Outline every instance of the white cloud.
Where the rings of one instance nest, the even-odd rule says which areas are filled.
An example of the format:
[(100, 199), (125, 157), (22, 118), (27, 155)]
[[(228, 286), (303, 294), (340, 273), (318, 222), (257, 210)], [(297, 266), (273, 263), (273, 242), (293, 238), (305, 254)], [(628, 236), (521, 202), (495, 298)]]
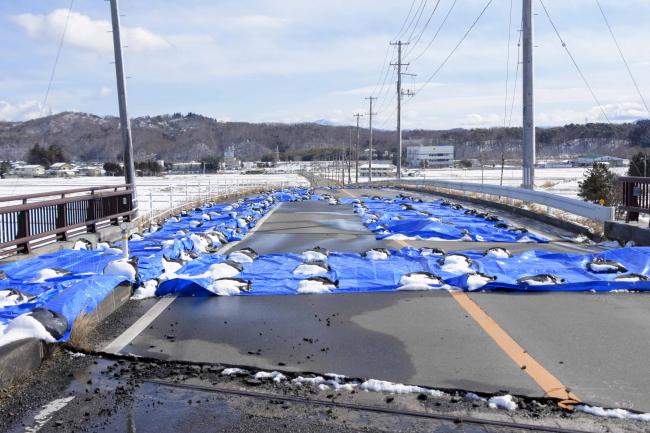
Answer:
[[(21, 121), (33, 119), (39, 117), (41, 110), (41, 103), (33, 100), (26, 101), (16, 104), (12, 104), (5, 101), (0, 101), (0, 120), (7, 121)], [(49, 114), (49, 110), (43, 110), (45, 114)]]
[(284, 27), (289, 21), (288, 19), (274, 17), (263, 15), (249, 15), (235, 18), (234, 20), (235, 27), (242, 29), (251, 31), (277, 29)]
[[(96, 52), (111, 52), (113, 48), (111, 28), (110, 22), (105, 20), (94, 20), (88, 16), (77, 12), (71, 12), (65, 39), (66, 44)], [(59, 39), (63, 31), (68, 13), (67, 9), (57, 9), (46, 15), (27, 13), (11, 16), (11, 20), (23, 28), (32, 39), (44, 41), (55, 41)], [(165, 48), (168, 44), (163, 37), (141, 27), (128, 27), (122, 26), (122, 43), (134, 51), (141, 51)]]

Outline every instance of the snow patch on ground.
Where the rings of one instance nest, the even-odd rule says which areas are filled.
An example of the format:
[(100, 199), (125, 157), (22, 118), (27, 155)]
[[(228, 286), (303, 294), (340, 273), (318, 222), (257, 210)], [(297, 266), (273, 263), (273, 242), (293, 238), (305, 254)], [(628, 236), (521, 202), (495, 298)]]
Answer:
[(254, 378), (259, 380), (262, 379), (270, 379), (274, 381), (276, 383), (278, 383), (286, 379), (285, 375), (277, 371), (268, 372), (264, 371), (260, 371), (260, 372), (255, 373)]
[(507, 394), (507, 395), (491, 397), (488, 401), (488, 406), (494, 409), (517, 410), (518, 406), (514, 399), (512, 395)]
[(242, 375), (249, 374), (248, 370), (243, 369), (239, 368), (227, 368), (223, 370), (222, 370), (221, 374), (225, 376)]
[(42, 340), (48, 343), (52, 343), (56, 341), (54, 337), (48, 332), (42, 324), (28, 313), (15, 317), (1, 332), (0, 337), (0, 346), (2, 346), (26, 338), (34, 338)]
[(307, 261), (325, 261), (327, 260), (327, 256), (325, 254), (315, 251), (306, 251), (301, 254), (302, 258)]
[(54, 269), (47, 269), (47, 268), (39, 271), (37, 275), (31, 282), (34, 283), (42, 283), (49, 279), (58, 277), (62, 275), (60, 272)]
[(634, 413), (624, 409), (606, 409), (601, 407), (584, 405), (578, 405), (574, 407), (576, 411), (585, 413), (600, 417), (615, 418), (635, 421), (650, 422), (650, 413)]
[(359, 389), (367, 391), (380, 392), (384, 392), (394, 394), (402, 394), (421, 393), (437, 397), (444, 396), (444, 393), (440, 391), (411, 385), (407, 385), (374, 379), (370, 379), (360, 384)]
[(227, 263), (220, 263), (209, 266), (209, 274), (215, 279), (226, 278), (230, 278), (234, 277), (240, 273), (240, 271)]
[(137, 288), (133, 295), (130, 299), (138, 300), (155, 297), (155, 293), (158, 286), (158, 281), (154, 279), (144, 282), (143, 286)]

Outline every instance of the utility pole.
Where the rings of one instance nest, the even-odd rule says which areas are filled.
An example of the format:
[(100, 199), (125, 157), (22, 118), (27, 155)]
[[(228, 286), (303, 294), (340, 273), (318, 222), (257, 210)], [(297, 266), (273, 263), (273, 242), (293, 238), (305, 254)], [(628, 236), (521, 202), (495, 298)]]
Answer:
[(359, 119), (364, 115), (359, 113), (355, 113), (352, 117), (356, 117), (356, 127), (357, 135), (355, 149), (356, 164), (355, 173), (355, 183), (359, 183), (359, 141), (360, 137), (359, 126)]
[(534, 189), (534, 171), (536, 159), (535, 129), (534, 106), (534, 92), (533, 49), (533, 23), (532, 0), (523, 0), (522, 16), (523, 32), (522, 38), (523, 44), (523, 165), (523, 187), (529, 189)]
[(373, 134), (372, 121), (373, 115), (378, 114), (373, 112), (372, 108), (373, 100), (377, 99), (377, 97), (370, 97), (364, 98), (369, 101), (369, 112), (367, 113), (369, 116), (369, 182), (372, 182), (372, 171), (373, 149)]
[(394, 43), (392, 41), (389, 45), (397, 45), (398, 49), (398, 59), (397, 63), (391, 63), (392, 66), (397, 66), (397, 153), (398, 151), (397, 160), (397, 178), (401, 180), (402, 154), (402, 141), (401, 118), (401, 101), (403, 96), (412, 96), (413, 94), (409, 92), (405, 93), (402, 92), (402, 75), (415, 75), (402, 72), (402, 66), (408, 66), (410, 63), (402, 63), (402, 45), (409, 45), (409, 42), (403, 42), (400, 40)]
[(350, 128), (349, 130), (349, 139), (347, 157), (348, 180), (348, 184), (352, 184), (351, 176), (352, 146), (352, 132)]
[(132, 209), (137, 213), (138, 208), (135, 190), (135, 174), (131, 128), (127, 110), (126, 89), (120, 32), (120, 24), (118, 4), (118, 0), (110, 0), (112, 23), (112, 27), (117, 86), (120, 120), (124, 159), (125, 182), (131, 185), (133, 190), (132, 201)]

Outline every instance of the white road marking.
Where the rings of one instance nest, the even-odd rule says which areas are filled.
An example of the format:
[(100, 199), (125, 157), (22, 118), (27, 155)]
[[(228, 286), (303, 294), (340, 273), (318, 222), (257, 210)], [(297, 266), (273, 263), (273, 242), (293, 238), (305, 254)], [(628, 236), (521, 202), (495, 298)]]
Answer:
[[(119, 336), (104, 348), (104, 352), (114, 353), (118, 353), (149, 326), (178, 296), (163, 297), (157, 302), (141, 317)], [(256, 225), (247, 233), (244, 239), (256, 231), (282, 204), (281, 203), (272, 209), (258, 221)], [(219, 254), (224, 254), (243, 241), (236, 241), (224, 245), (216, 252)]]
[(176, 299), (176, 296), (171, 296), (169, 297), (163, 297), (157, 302), (141, 317), (126, 330), (108, 345), (104, 349), (105, 352), (114, 353), (118, 353), (134, 339), (138, 335), (143, 331)]
[(76, 397), (74, 396), (68, 397), (54, 400), (43, 406), (39, 412), (39, 413), (34, 416), (34, 424), (30, 427), (26, 427), (25, 430), (26, 433), (35, 433), (41, 430), (42, 427), (51, 419), (54, 414), (62, 409)]

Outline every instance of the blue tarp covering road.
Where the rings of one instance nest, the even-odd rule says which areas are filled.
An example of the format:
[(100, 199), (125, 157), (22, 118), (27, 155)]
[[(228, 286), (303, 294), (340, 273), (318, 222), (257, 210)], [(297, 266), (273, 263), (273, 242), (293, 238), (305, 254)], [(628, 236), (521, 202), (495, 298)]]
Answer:
[(384, 198), (377, 197), (356, 199), (346, 198), (339, 199), (341, 203), (354, 205), (355, 212), (360, 215), (365, 225), (372, 231), (376, 233), (378, 239), (390, 238), (397, 235), (415, 239), (455, 240), (462, 240), (484, 242), (548, 242), (545, 238), (529, 232), (523, 228), (515, 226), (494, 216), (477, 212), (441, 199), (428, 202), (422, 202), (405, 197), (397, 197)]

